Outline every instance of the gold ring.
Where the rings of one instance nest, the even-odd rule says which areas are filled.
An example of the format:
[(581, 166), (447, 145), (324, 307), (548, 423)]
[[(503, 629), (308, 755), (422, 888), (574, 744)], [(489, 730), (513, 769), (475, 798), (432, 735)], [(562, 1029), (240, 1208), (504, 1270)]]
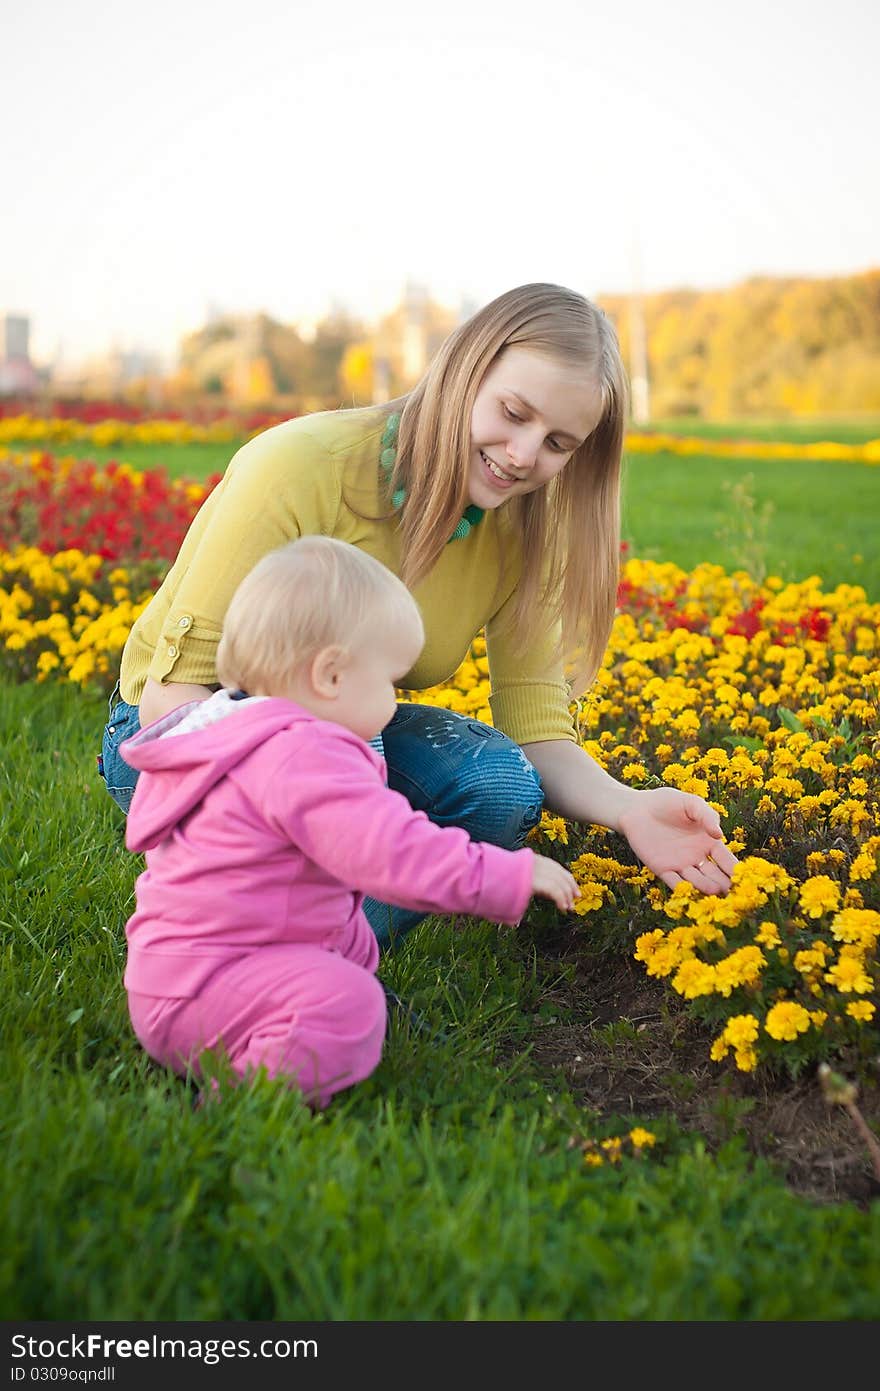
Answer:
[(706, 860), (704, 857), (695, 867), (697, 871), (701, 870), (706, 862)]

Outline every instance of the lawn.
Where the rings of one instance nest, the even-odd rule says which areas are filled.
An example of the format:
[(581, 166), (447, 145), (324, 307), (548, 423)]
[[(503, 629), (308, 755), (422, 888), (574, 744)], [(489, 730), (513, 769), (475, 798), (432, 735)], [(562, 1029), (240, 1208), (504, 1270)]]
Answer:
[(729, 460), (700, 455), (682, 458), (662, 453), (627, 456), (624, 471), (622, 531), (633, 555), (676, 563), (686, 570), (708, 559), (728, 569), (742, 568), (759, 577), (776, 574), (787, 581), (818, 575), (827, 589), (842, 583), (863, 585), (870, 598), (880, 598), (880, 548), (877, 537), (880, 514), (880, 468), (856, 462), (799, 460)]

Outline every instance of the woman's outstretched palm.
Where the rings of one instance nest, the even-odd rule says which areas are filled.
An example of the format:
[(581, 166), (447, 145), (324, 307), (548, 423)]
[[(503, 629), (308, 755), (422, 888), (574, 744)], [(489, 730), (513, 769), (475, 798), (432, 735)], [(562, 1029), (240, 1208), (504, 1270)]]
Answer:
[(725, 894), (730, 888), (730, 877), (738, 860), (724, 844), (718, 813), (700, 797), (669, 788), (642, 791), (620, 819), (619, 828), (640, 860), (671, 889), (684, 878), (707, 894)]

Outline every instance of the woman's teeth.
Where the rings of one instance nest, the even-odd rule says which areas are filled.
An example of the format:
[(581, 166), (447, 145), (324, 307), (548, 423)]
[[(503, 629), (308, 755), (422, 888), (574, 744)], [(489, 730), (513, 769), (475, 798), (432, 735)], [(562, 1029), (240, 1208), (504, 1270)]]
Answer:
[(503, 481), (515, 481), (515, 476), (510, 474), (506, 473), (501, 469), (481, 450), (481, 456), (493, 474)]

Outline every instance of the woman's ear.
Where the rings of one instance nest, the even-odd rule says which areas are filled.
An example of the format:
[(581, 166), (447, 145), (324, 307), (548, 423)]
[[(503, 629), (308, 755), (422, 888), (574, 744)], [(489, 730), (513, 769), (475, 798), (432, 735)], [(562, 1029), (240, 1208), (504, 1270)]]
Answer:
[(321, 649), (313, 658), (309, 668), (309, 678), (314, 693), (324, 699), (335, 699), (339, 694), (341, 674), (348, 660), (348, 651), (341, 646), (336, 644)]

